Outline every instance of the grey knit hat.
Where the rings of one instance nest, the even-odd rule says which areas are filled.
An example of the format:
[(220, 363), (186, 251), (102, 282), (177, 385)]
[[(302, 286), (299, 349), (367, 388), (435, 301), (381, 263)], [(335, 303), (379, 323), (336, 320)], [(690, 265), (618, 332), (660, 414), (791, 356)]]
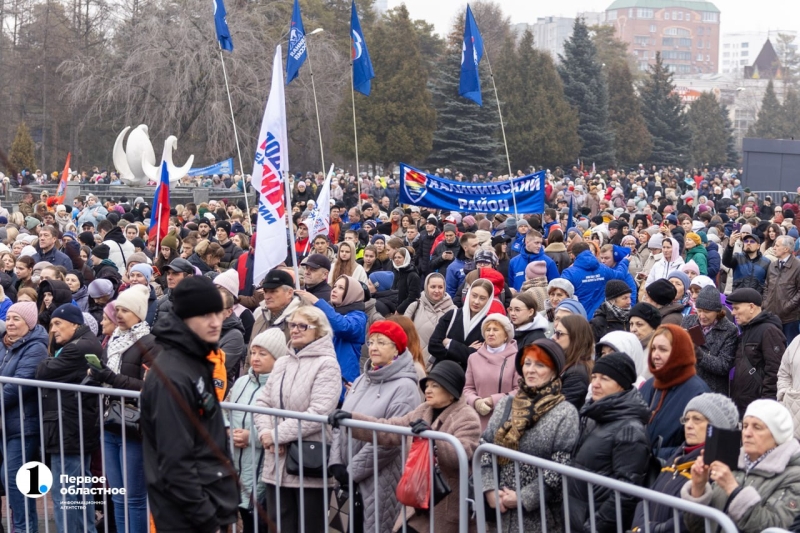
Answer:
[(278, 328), (269, 328), (255, 337), (251, 342), (251, 346), (258, 346), (268, 351), (276, 360), (285, 355), (287, 351), (287, 342), (284, 333)]
[(718, 311), (722, 310), (722, 306), (719, 292), (717, 288), (713, 286), (707, 286), (702, 288), (695, 301), (695, 308), (708, 311)]
[(684, 417), (690, 411), (695, 411), (701, 414), (708, 420), (709, 424), (717, 428), (733, 430), (737, 428), (739, 422), (738, 411), (732, 400), (722, 394), (716, 393), (705, 393), (693, 398), (686, 406), (683, 413)]
[(457, 229), (455, 225), (450, 223), (444, 225), (443, 232), (447, 232), (449, 231), (455, 233), (457, 232)]

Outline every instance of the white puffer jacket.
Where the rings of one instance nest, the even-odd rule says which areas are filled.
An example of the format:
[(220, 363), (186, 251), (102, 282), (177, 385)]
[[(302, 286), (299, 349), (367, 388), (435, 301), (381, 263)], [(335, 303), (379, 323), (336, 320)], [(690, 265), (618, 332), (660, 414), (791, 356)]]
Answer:
[(793, 340), (784, 353), (778, 373), (777, 378), (777, 400), (783, 404), (791, 412), (794, 424), (794, 434), (796, 438), (800, 438), (800, 335)]

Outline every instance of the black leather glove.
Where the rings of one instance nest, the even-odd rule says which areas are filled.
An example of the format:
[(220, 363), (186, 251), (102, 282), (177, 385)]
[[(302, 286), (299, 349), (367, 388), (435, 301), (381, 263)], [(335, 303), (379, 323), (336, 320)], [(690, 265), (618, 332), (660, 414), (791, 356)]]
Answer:
[(419, 434), (424, 431), (431, 429), (430, 425), (423, 419), (419, 419), (411, 423), (411, 431), (415, 434)]
[(329, 415), (328, 419), (328, 423), (334, 428), (338, 428), (340, 420), (348, 419), (352, 419), (352, 413), (340, 409), (336, 409)]
[(100, 369), (90, 366), (89, 366), (91, 377), (97, 381), (104, 383), (111, 383), (115, 375), (113, 371), (107, 367), (100, 368)]
[(344, 488), (349, 487), (349, 474), (346, 466), (342, 464), (335, 464), (329, 466), (328, 471), (329, 475), (336, 479), (340, 486)]

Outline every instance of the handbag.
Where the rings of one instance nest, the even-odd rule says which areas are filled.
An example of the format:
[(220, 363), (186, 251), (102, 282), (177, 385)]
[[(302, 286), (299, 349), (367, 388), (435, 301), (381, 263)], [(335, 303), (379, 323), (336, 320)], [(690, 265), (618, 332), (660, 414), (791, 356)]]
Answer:
[(126, 436), (133, 436), (141, 439), (140, 416), (140, 412), (138, 407), (129, 403), (124, 403), (124, 416), (122, 407), (123, 403), (119, 400), (111, 400), (104, 414), (104, 425), (106, 430), (119, 435), (122, 435), (122, 427), (124, 426)]
[(434, 452), (434, 468), (433, 485), (434, 505), (436, 505), (444, 498), (449, 495), (452, 491), (449, 485), (441, 472), (438, 462), (438, 451), (434, 440), (433, 446)]
[[(357, 484), (353, 484), (353, 495), (348, 492), (347, 487), (340, 486), (332, 492), (329, 506), (328, 519), (329, 531), (336, 533), (362, 533), (364, 528), (364, 515), (363, 500), (358, 488)], [(353, 529), (350, 531), (350, 504), (351, 500), (353, 505)]]
[[(330, 451), (330, 445), (323, 446), (321, 442), (317, 441), (302, 441), (302, 469), (304, 477), (317, 478), (322, 478), (327, 467), (326, 460)], [(300, 446), (297, 441), (292, 441), (287, 447), (285, 465), (287, 474), (299, 476), (301, 471), (300, 464)], [(281, 410), (285, 411), (282, 392), (285, 373), (281, 380), (280, 395)], [(302, 422), (299, 422), (298, 430), (300, 430)]]

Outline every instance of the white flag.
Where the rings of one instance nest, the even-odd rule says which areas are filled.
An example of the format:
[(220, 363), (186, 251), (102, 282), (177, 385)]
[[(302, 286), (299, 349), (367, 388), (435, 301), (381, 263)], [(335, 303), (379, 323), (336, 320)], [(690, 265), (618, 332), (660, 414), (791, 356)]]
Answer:
[(259, 285), (269, 270), (284, 262), (287, 256), (287, 244), (286, 207), (284, 199), (284, 179), (289, 167), (288, 156), (288, 141), (281, 46), (277, 45), (275, 54), (270, 92), (260, 130), (253, 170), (253, 186), (257, 188), (260, 194), (258, 210), (257, 235), (253, 279), (254, 284)]
[(327, 235), (329, 231), (330, 221), (330, 203), (331, 181), (334, 174), (334, 165), (332, 164), (329, 172), (323, 184), (314, 208), (309, 216), (306, 220), (306, 225), (309, 229), (309, 243), (313, 243), (314, 238), (318, 235)]

